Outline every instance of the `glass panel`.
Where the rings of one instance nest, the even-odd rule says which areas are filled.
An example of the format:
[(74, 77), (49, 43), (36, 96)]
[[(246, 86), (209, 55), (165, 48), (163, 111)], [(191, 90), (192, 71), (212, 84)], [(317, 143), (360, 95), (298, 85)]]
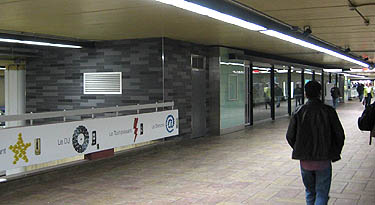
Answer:
[(271, 100), (270, 79), (270, 71), (271, 69), (269, 65), (259, 64), (254, 63), (253, 70), (253, 97), (254, 101), (253, 116), (254, 122), (272, 118), (271, 117), (271, 109), (270, 104)]
[(288, 114), (288, 95), (287, 97), (288, 91), (288, 86), (287, 88), (288, 82), (288, 69), (286, 68), (275, 68), (275, 116), (283, 116)]
[(239, 65), (220, 64), (220, 111), (221, 129), (230, 128), (242, 125), (244, 125), (245, 117), (245, 79), (244, 66), (239, 64)]
[(238, 78), (237, 74), (229, 74), (228, 79), (229, 83), (228, 84), (228, 88), (229, 94), (228, 92), (229, 99), (227, 100), (238, 100)]

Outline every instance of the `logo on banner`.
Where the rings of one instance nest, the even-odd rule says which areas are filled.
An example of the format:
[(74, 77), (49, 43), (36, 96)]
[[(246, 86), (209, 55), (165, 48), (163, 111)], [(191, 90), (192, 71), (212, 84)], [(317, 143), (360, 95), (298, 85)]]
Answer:
[(4, 149), (0, 149), (0, 155), (6, 154), (6, 148), (2, 148)]
[(166, 119), (166, 130), (170, 133), (174, 131), (175, 120), (173, 116), (174, 115), (168, 115)]
[(139, 118), (134, 118), (134, 122), (133, 126), (134, 130), (134, 141), (135, 143), (138, 135), (138, 131), (140, 130), (140, 135), (143, 135), (143, 123), (140, 123), (140, 128), (138, 128), (138, 124)]
[(35, 140), (35, 155), (40, 155), (41, 153), (41, 140), (42, 139), (38, 138), (36, 139)]
[(26, 154), (27, 149), (31, 146), (31, 143), (27, 143), (25, 144), (23, 140), (22, 135), (23, 134), (19, 133), (18, 138), (18, 140), (16, 144), (14, 145), (10, 145), (9, 148), (14, 154), (14, 159), (13, 164), (18, 164), (16, 163), (20, 160), (18, 159), (23, 159), (26, 163), (29, 161)]
[(79, 153), (83, 153), (87, 148), (89, 144), (89, 134), (86, 128), (87, 127), (82, 126), (78, 126), (75, 130), (73, 134), (72, 140), (72, 144), (75, 150)]

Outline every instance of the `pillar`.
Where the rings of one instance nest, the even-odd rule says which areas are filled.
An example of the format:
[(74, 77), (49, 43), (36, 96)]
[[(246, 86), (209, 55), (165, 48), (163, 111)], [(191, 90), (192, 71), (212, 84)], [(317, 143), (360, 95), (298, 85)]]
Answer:
[[(4, 74), (5, 82), (5, 115), (17, 115), (24, 114), (26, 110), (26, 77), (25, 66), (21, 65), (9, 65), (6, 70)], [(13, 121), (11, 122), (6, 122), (5, 125), (6, 127), (21, 126), (25, 126), (25, 121)], [(20, 167), (22, 168), (18, 168), (11, 170), (6, 170), (6, 175), (17, 174), (25, 171), (25, 167)]]

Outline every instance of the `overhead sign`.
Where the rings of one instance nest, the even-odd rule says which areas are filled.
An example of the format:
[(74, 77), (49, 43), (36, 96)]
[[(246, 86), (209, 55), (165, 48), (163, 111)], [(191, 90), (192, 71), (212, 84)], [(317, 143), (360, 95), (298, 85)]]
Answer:
[(1, 143), (0, 146), (0, 170), (7, 170), (61, 159), (100, 151), (122, 146), (130, 145), (177, 135), (179, 134), (178, 121), (178, 110), (169, 110), (167, 111), (141, 114), (99, 119), (92, 119), (81, 121), (35, 126), (1, 129), (0, 134)]

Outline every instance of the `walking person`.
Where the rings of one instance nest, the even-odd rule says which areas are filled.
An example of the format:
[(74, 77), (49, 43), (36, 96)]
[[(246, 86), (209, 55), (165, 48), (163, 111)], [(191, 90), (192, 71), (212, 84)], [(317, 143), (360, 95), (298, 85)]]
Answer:
[(305, 189), (305, 196), (307, 205), (320, 204), (328, 204), (332, 175), (332, 167), (331, 163), (341, 159), (340, 155), (344, 144), (345, 136), (343, 128), (336, 112), (332, 107), (324, 104), (319, 98), (321, 95), (321, 85), (316, 81), (310, 81), (305, 86), (305, 94), (308, 99), (307, 103), (299, 107), (293, 114), (287, 131), (286, 138), (293, 150), (292, 155), (292, 159), (300, 160), (300, 165), (301, 173)]
[(302, 99), (303, 95), (302, 90), (300, 86), (300, 84), (296, 84), (296, 88), (294, 90), (294, 94), (296, 101), (296, 108), (297, 106), (302, 104)]
[(283, 96), (283, 92), (279, 85), (277, 84), (275, 84), (275, 91), (276, 103), (276, 107), (280, 107), (281, 100)]
[(265, 88), (264, 86), (264, 97), (265, 105), (265, 109), (267, 109), (267, 105), (269, 105), (271, 108), (271, 89), (268, 85), (268, 83)]
[(365, 102), (364, 101), (365, 107), (366, 107), (370, 105), (371, 105), (371, 101), (374, 96), (374, 87), (373, 89), (372, 84), (366, 84), (368, 85), (364, 88), (364, 92)]
[(339, 90), (340, 89), (335, 86), (330, 89), (332, 90), (330, 90), (333, 103), (333, 108), (335, 108), (336, 109), (339, 102), (339, 98), (341, 95)]
[(364, 93), (364, 85), (360, 83), (357, 85), (357, 90), (359, 97), (359, 101), (362, 102)]

